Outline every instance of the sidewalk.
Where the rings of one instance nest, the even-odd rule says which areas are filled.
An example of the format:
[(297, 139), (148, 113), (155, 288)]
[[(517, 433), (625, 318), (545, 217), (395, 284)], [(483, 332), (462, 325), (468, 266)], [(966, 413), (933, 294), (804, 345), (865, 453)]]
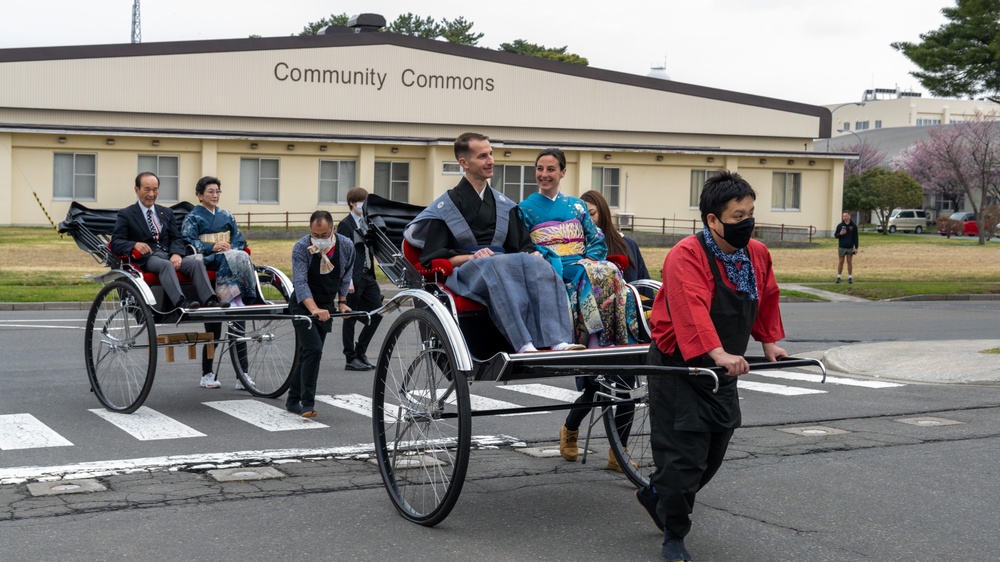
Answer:
[[(1000, 384), (1000, 354), (980, 353), (984, 350), (1000, 348), (999, 339), (933, 341), (885, 342), (839, 346), (814, 355), (822, 360), (828, 371), (869, 377), (919, 383), (986, 384)], [(871, 302), (862, 298), (807, 287), (795, 284), (781, 284), (781, 288), (815, 295), (831, 302)], [(951, 300), (979, 300), (980, 295), (932, 295), (926, 300), (942, 300), (947, 297)]]

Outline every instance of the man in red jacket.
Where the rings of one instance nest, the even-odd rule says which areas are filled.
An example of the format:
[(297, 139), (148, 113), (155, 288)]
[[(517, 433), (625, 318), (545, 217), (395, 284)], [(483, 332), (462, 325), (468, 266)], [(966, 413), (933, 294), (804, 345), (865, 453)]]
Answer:
[(775, 343), (784, 337), (779, 307), (779, 289), (774, 278), (770, 254), (765, 245), (753, 239), (755, 191), (735, 172), (724, 172), (706, 181), (699, 204), (704, 227), (701, 233), (685, 238), (671, 249), (664, 262), (662, 286), (655, 299), (651, 317), (653, 344), (649, 348), (648, 364), (687, 367), (724, 367), (718, 392), (713, 394), (714, 380), (683, 374), (649, 376), (652, 454), (656, 467), (649, 487), (636, 491), (637, 498), (664, 532), (663, 557), (671, 561), (692, 559), (683, 541), (691, 526), (690, 516), (697, 492), (709, 482), (721, 465), (731, 437), (741, 421), (736, 379), (750, 370), (744, 356), (751, 336), (762, 343), (765, 357), (772, 362), (788, 354)]

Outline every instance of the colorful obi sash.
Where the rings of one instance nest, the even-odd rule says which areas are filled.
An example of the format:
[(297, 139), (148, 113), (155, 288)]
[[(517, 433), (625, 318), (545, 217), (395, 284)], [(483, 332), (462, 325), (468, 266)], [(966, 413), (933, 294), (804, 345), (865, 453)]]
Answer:
[(582, 224), (579, 220), (573, 219), (568, 221), (549, 221), (541, 223), (533, 227), (530, 232), (531, 239), (537, 246), (546, 247), (560, 257), (571, 256), (583, 256), (586, 248), (586, 239)]

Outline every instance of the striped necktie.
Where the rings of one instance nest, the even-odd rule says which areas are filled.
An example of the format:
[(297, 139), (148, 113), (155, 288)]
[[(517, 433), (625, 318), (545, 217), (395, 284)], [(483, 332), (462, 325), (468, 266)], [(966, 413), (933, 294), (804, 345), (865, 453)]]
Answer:
[(152, 209), (148, 209), (146, 215), (146, 220), (152, 236), (154, 240), (158, 240), (159, 232), (154, 222), (152, 213)]

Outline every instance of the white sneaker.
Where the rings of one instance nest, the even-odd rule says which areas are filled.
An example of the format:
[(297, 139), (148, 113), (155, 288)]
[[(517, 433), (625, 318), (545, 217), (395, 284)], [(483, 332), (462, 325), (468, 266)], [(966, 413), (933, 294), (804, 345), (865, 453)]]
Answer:
[[(246, 390), (246, 389), (241, 380), (241, 379), (237, 378), (234, 387), (235, 390)], [(248, 376), (246, 377), (250, 385), (255, 385), (254, 381)]]
[(221, 383), (216, 380), (215, 374), (210, 372), (202, 376), (200, 382), (199, 386), (203, 388), (215, 389), (221, 387)]

